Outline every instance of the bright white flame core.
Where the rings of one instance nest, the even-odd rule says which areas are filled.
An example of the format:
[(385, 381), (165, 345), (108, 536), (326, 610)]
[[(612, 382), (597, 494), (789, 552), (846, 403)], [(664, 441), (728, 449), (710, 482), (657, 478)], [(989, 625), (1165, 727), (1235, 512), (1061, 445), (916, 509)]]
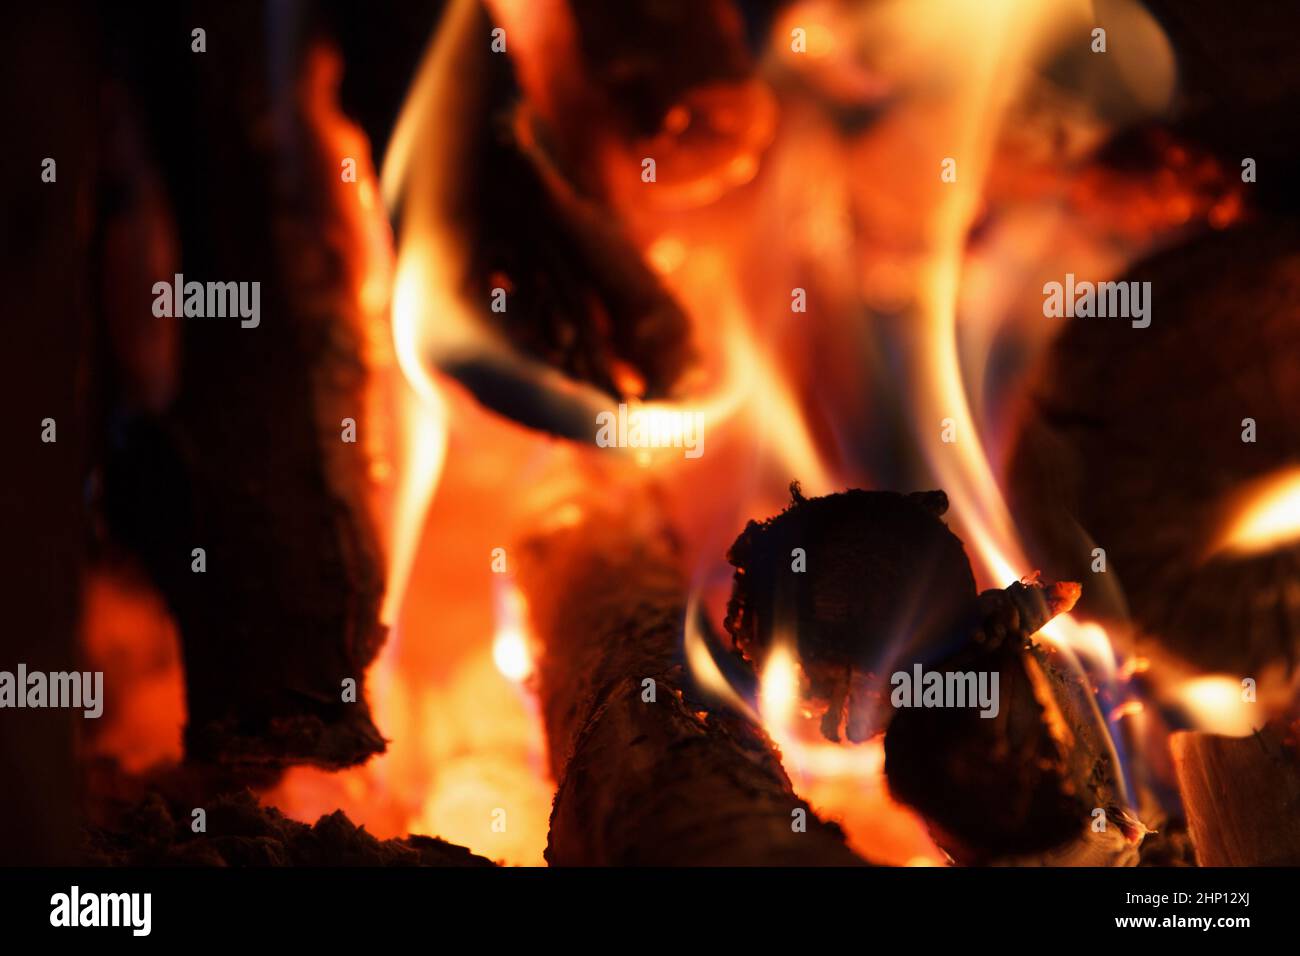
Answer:
[(1239, 508), (1227, 530), (1220, 537), (1212, 553), (1224, 552), (1236, 555), (1246, 555), (1271, 550), (1300, 538), (1300, 465), (1282, 470), (1255, 484), (1245, 494), (1245, 504)]

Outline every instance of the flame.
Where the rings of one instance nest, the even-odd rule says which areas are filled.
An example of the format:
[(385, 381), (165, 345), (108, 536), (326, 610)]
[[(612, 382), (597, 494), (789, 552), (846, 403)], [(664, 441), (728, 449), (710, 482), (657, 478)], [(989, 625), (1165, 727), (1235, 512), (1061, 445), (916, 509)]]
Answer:
[(404, 246), (398, 260), (394, 293), (392, 334), (396, 360), (410, 390), (399, 388), (396, 398), (398, 426), (402, 439), (398, 482), (394, 490), (390, 528), (390, 552), (387, 587), (381, 611), (381, 621), (392, 625), (405, 590), (424, 525), (423, 517), (432, 498), (445, 459), (447, 439), (447, 411), (441, 391), (420, 360), (419, 327), (426, 316), (427, 302), (436, 301), (432, 293), (434, 283), (424, 264), (427, 253), (419, 243)]
[(500, 673), (513, 682), (520, 683), (526, 680), (533, 672), (533, 660), (527, 628), (527, 605), (524, 596), (513, 583), (507, 582), (497, 587), (497, 627), (493, 640), (493, 659)]
[(745, 715), (756, 723), (762, 723), (762, 717), (736, 690), (717, 665), (709, 650), (701, 629), (702, 604), (698, 590), (693, 590), (688, 600), (685, 619), (683, 650), (689, 672), (704, 693), (729, 708)]
[(812, 714), (800, 709), (801, 672), (791, 634), (778, 635), (761, 674), (759, 701), (762, 724), (781, 754), (782, 762), (797, 792), (818, 811), (838, 821), (844, 829), (850, 846), (869, 860), (889, 865), (943, 866), (947, 856), (932, 841), (920, 820), (908, 809), (893, 800), (885, 785), (883, 735), (856, 746), (836, 744), (821, 737)]
[(795, 713), (799, 699), (799, 668), (792, 641), (788, 635), (777, 635), (762, 672), (760, 695), (760, 714), (773, 737), (788, 740), (788, 726)]
[(1185, 681), (1177, 690), (1176, 699), (1191, 716), (1196, 726), (1203, 731), (1231, 736), (1245, 736), (1250, 734), (1260, 722), (1258, 710), (1247, 703), (1241, 680), (1225, 675), (1207, 675)]
[[(910, 422), (935, 486), (946, 490), (952, 503), (949, 518), (970, 548), (982, 585), (1002, 587), (1032, 572), (995, 473), (981, 417), (991, 411), (971, 396), (981, 396), (998, 308), (965, 298), (967, 278), (994, 304), (1008, 306), (969, 246), (973, 227), (985, 209), (991, 171), (1006, 117), (1040, 58), (1065, 28), (1092, 21), (1089, 3), (1006, 0), (975, 5), (956, 0), (852, 5), (815, 2), (797, 4), (783, 13), (772, 43), (777, 70), (798, 70), (823, 96), (840, 104), (876, 104), (884, 94), (906, 94), (862, 143), (844, 143), (835, 130), (798, 117), (782, 128), (754, 183), (781, 196), (779, 228), (791, 228), (794, 247), (812, 249), (810, 269), (829, 287), (852, 290), (806, 321), (828, 327), (830, 308), (859, 309), (855, 293), (899, 318), (891, 330), (898, 340)], [(760, 720), (779, 749), (798, 790), (820, 810), (845, 821), (851, 841), (872, 859), (937, 864), (945, 859), (908, 812), (890, 802), (884, 786), (882, 738), (851, 748), (819, 737), (814, 716), (799, 711), (801, 673), (789, 634), (764, 661), (758, 693)], [(813, 495), (863, 481), (850, 462), (835, 458), (814, 436), (810, 406), (795, 384), (799, 366), (772, 345), (778, 324), (750, 295), (731, 299), (746, 320), (727, 331), (721, 349), (761, 371), (761, 380), (774, 388), (774, 407), (757, 420), (778, 461), (799, 464), (813, 480)], [(734, 231), (703, 214), (676, 216), (669, 231), (643, 210), (626, 210), (633, 224), (648, 219), (658, 227), (642, 226), (651, 259), (693, 313), (708, 300), (699, 293), (750, 260), (763, 293), (775, 298), (785, 291), (762, 272), (776, 272), (784, 265), (753, 248), (743, 230), (763, 221), (740, 196), (727, 207), (740, 224)], [(1043, 636), (1062, 649), (1068, 662), (1113, 689), (1120, 675), (1109, 635), (1103, 626), (1062, 615), (1043, 629)], [(744, 713), (747, 706), (730, 698), (692, 623), (698, 593), (687, 616), (686, 654), (697, 681)], [(880, 231), (880, 243), (859, 261), (843, 254), (854, 246), (853, 227), (842, 220), (845, 205), (858, 214), (858, 231)], [(837, 409), (865, 403), (850, 373), (834, 380)], [(870, 162), (883, 174), (906, 183), (902, 200), (874, 191)], [(792, 28), (805, 27), (813, 63), (785, 50)], [(939, 162), (947, 156), (957, 160), (956, 182), (942, 182)], [(1018, 334), (1040, 348), (1048, 342), (1040, 324)], [(1112, 709), (1112, 724), (1136, 713), (1140, 705), (1123, 702)], [(914, 174), (898, 177), (898, 163), (917, 166), (916, 156), (931, 158)], [(1084, 254), (1112, 269), (1119, 264), (1084, 246)], [(720, 246), (725, 260), (715, 266), (702, 254)], [(844, 173), (852, 164), (864, 168), (859, 184)], [(817, 357), (803, 373), (816, 378), (823, 372)], [(837, 341), (860, 331), (836, 327)], [(862, 66), (864, 49), (874, 58), (873, 70)], [(788, 205), (803, 210), (790, 226)], [(734, 429), (753, 428), (741, 415)]]
[(1232, 516), (1210, 550), (1210, 555), (1226, 554), (1240, 557), (1276, 549), (1300, 539), (1300, 466), (1292, 466), (1281, 470), (1257, 482), (1238, 494)]
[[(456, 0), (448, 7), (396, 126), (378, 191), (402, 224), (392, 287), (391, 346), (397, 372), (393, 421), (398, 438), (389, 508), (391, 566), (383, 616), (394, 632), (370, 680), (379, 725), (393, 741), (391, 753), (360, 771), (280, 789), (286, 804), (356, 807), (375, 832), (431, 831), (512, 863), (540, 861), (550, 791), (528, 681), (533, 665), (526, 609), (508, 574), (488, 576), (484, 565), (488, 532), (514, 538), (520, 517), (550, 508), (541, 525), (575, 520), (583, 493), (642, 495), (672, 512), (696, 569), (715, 562), (744, 520), (772, 515), (794, 476), (811, 496), (874, 481), (853, 443), (875, 411), (867, 379), (900, 370), (916, 444), (987, 586), (1003, 586), (1031, 571), (992, 465), (997, 439), (984, 381), (999, 314), (1011, 311), (1003, 248), (973, 253), (971, 233), (986, 207), (1008, 114), (1044, 53), (1065, 26), (1092, 22), (1091, 4), (1080, 0), (916, 0), (853, 4), (812, 0), (783, 9), (758, 80), (686, 92), (651, 138), (626, 143), (607, 130), (583, 72), (571, 9), (557, 0), (488, 0), (487, 9), (506, 26), (511, 57), (527, 107), (552, 122), (558, 141), (572, 134), (615, 218), (694, 323), (693, 338), (703, 359), (668, 400), (638, 404), (644, 412), (702, 416), (709, 450), (700, 461), (683, 463), (680, 451), (552, 446), (473, 407), (438, 369), (467, 356), (490, 363), (588, 423), (616, 401), (521, 353), (461, 295), (471, 249), (455, 227), (465, 142), (458, 132), (481, 123), (484, 106), (475, 78), (487, 53), (477, 0)], [(710, 653), (698, 620), (704, 601), (697, 590), (687, 609), (683, 649), (693, 678), (708, 694), (763, 723), (798, 790), (817, 810), (842, 821), (855, 848), (878, 861), (936, 866), (945, 860), (912, 813), (892, 802), (884, 784), (882, 739), (848, 747), (825, 741), (799, 703), (802, 679), (791, 634), (764, 661), (755, 709), (731, 686)], [(1123, 679), (1104, 628), (1063, 615), (1043, 632), (1104, 683)], [(868, 134), (846, 133), (825, 109), (877, 107), (888, 98), (891, 109)], [(874, 348), (863, 307), (883, 313), (893, 349), (874, 366), (853, 353)], [(1016, 225), (1025, 260), (1051, 244), (1055, 219)], [(660, 155), (660, 180), (649, 193), (626, 171), (647, 154)], [(1070, 251), (1105, 269), (1118, 268), (1121, 253), (1081, 240)], [(612, 370), (626, 394), (641, 395), (645, 385), (631, 366)], [(1029, 351), (1047, 341), (1042, 322), (1015, 330)], [(787, 39), (795, 26), (807, 30), (807, 56), (794, 56)], [(789, 305), (792, 288), (806, 287), (812, 306), (799, 314)], [(459, 434), (473, 437), (473, 456), (446, 455)], [(487, 828), (490, 809), (507, 811), (507, 832)], [(943, 157), (957, 160), (956, 182), (939, 180)], [(1113, 722), (1137, 714), (1133, 701), (1111, 707)], [(382, 300), (382, 283), (370, 282), (368, 298)], [(805, 108), (778, 111), (784, 95)], [(1165, 206), (1191, 207), (1176, 195)]]
[[(445, 200), (454, 163), (444, 148), (457, 121), (463, 32), (473, 21), (476, 5), (460, 0), (435, 35), (395, 129), (378, 183), (370, 169), (358, 162), (358, 178), (375, 216), (385, 215), (374, 200), (378, 194), (401, 225), (391, 282), (391, 313), (374, 317), (376, 399), (393, 445), (375, 473), (387, 536), (389, 565), (381, 618), (390, 628), (389, 638), (366, 680), (376, 723), (390, 740), (388, 752), (361, 767), (333, 775), (305, 767), (293, 770), (265, 797), (291, 816), (307, 820), (340, 807), (380, 837), (418, 833), (436, 835), (508, 864), (541, 864), (551, 792), (536, 707), (520, 686), (531, 671), (525, 609), (509, 578), (490, 573), (491, 536), (508, 537), (493, 499), (527, 454), (517, 430), (458, 408), (436, 368), (437, 349), (479, 342), (478, 322), (457, 292), (466, 249), (446, 227)], [(452, 463), (446, 455), (454, 419), (484, 443), (475, 455)], [(387, 302), (388, 274), (375, 268), (363, 286), (367, 302)], [(439, 514), (440, 489), (451, 480), (456, 508)], [(471, 541), (480, 549), (476, 556), (462, 552)]]
[[(847, 150), (813, 125), (799, 131), (805, 142), (821, 136), (815, 148), (795, 149), (802, 173), (814, 170), (819, 189), (801, 205), (816, 211), (802, 237), (824, 261), (817, 264), (831, 283), (863, 275), (860, 294), (885, 314), (895, 314), (907, 407), (915, 437), (936, 487), (943, 487), (952, 502), (948, 518), (971, 550), (981, 587), (1001, 587), (1033, 571), (1001, 489), (990, 450), (1003, 435), (988, 393), (991, 351), (998, 332), (1011, 331), (1029, 356), (1045, 347), (1054, 328), (1036, 319), (1037, 305), (1009, 298), (1017, 270), (1032, 279), (1050, 262), (1086, 262), (1101, 274), (1114, 274), (1157, 233), (1201, 215), (1216, 228), (1237, 216), (1236, 194), (1218, 182), (1200, 184), (1114, 229), (1083, 205), (1084, 237), (1070, 237), (1053, 250), (1054, 235), (1069, 235), (1064, 222), (1006, 212), (982, 248), (973, 248), (972, 232), (985, 214), (993, 191), (1023, 195), (1024, 184), (992, 180), (1010, 131), (1006, 122), (1039, 64), (1063, 35), (1095, 22), (1090, 3), (1005, 0), (975, 5), (954, 0), (856, 5), (815, 2), (796, 4), (783, 14), (777, 44), (802, 25), (817, 55), (806, 60), (775, 47), (780, 67), (796, 71), (828, 101), (861, 106), (897, 96), (871, 136)], [(833, 815), (851, 815), (863, 792), (880, 783), (880, 768), (861, 755), (880, 745), (879, 738), (858, 749), (830, 744), (812, 735), (812, 721), (794, 713), (799, 677), (789, 650), (779, 648), (762, 673), (760, 697), (764, 722), (792, 774)], [(1097, 685), (1118, 747), (1120, 722), (1140, 719), (1143, 702), (1125, 698), (1129, 679), (1144, 665), (1134, 660), (1121, 665), (1106, 627), (1064, 614), (1045, 626), (1040, 635), (1063, 651), (1064, 662)], [(1171, 96), (1172, 72), (1168, 43), (1153, 20), (1135, 5), (1120, 5), (1153, 57), (1147, 65), (1125, 52), (1124, 79), (1144, 109), (1158, 109)], [(880, 240), (862, 262), (836, 261), (853, 241), (835, 209), (836, 198), (845, 196), (854, 204), (859, 231), (881, 230)], [(873, 170), (907, 186), (883, 198), (874, 187)], [(1145, 184), (1112, 183), (1118, 196), (1152, 192)], [(859, 793), (847, 798), (828, 783), (852, 778)], [(956, 181), (939, 178), (942, 158), (956, 160)], [(944, 855), (930, 847), (902, 860), (941, 861)], [(1105, 131), (1081, 125), (1082, 142), (1100, 143)], [(839, 171), (852, 155), (862, 187)], [(1028, 319), (1006, 330), (995, 324), (1023, 310)], [(906, 161), (891, 151), (890, 137), (910, 147)], [(1096, 176), (1089, 172), (1072, 187), (1079, 197)], [(897, 176), (900, 161), (921, 168), (914, 176)], [(862, 69), (862, 50), (871, 48), (874, 69)], [(1274, 509), (1270, 527), (1286, 525)], [(832, 479), (847, 474), (827, 464)], [(776, 151), (790, 148), (779, 136)]]
[[(914, 429), (937, 484), (949, 494), (952, 519), (973, 551), (986, 586), (1002, 587), (1032, 571), (1000, 487), (968, 394), (971, 384), (963, 366), (958, 325), (961, 286), (970, 232), (982, 206), (985, 186), (1003, 118), (1029, 69), (1062, 23), (1062, 16), (1079, 15), (1079, 5), (1045, 3), (1040, 0), (1004, 0), (978, 6), (934, 0), (935, 23), (943, 22), (942, 44), (959, 43), (947, 53), (957, 58), (966, 93), (939, 104), (935, 154), (957, 159), (957, 181), (943, 184), (924, 216), (927, 256), (916, 270), (918, 286), (914, 317), (905, 328)], [(1113, 681), (1115, 658), (1106, 630), (1096, 623), (1082, 623), (1063, 613), (1042, 629), (1041, 634), (1067, 652), (1084, 657)], [(966, 34), (954, 24), (963, 22), (978, 34)]]
[[(992, 585), (1003, 586), (1030, 570), (1020, 548), (1014, 525), (999, 488), (967, 395), (957, 332), (959, 290), (968, 237), (977, 214), (1003, 116), (1054, 21), (1048, 12), (1060, 10), (1062, 5), (1035, 0), (1004, 0), (980, 5), (932, 0), (933, 23), (944, 25), (931, 40), (957, 60), (966, 93), (938, 103), (934, 155), (956, 160), (956, 182), (938, 184), (932, 207), (924, 211), (928, 259), (918, 268), (917, 318), (908, 328), (914, 424), (937, 483), (948, 493), (955, 515)], [(937, 184), (940, 173), (936, 162), (933, 174)]]

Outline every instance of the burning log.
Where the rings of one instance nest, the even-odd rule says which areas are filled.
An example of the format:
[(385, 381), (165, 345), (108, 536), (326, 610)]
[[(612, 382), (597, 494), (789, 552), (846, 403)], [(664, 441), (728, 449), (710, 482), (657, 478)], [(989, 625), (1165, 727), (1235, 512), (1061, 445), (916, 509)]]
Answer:
[[(760, 667), (782, 630), (793, 633), (809, 696), (827, 706), (822, 732), (834, 741), (847, 710), (847, 739), (863, 741), (889, 720), (885, 736), (886, 772), (892, 794), (924, 815), (937, 842), (961, 863), (1016, 862), (1073, 863), (1134, 862), (1142, 826), (1128, 815), (1118, 760), (1086, 677), (1057, 651), (1029, 640), (1049, 619), (1072, 608), (1081, 588), (1069, 582), (1046, 586), (1032, 580), (977, 595), (961, 542), (942, 522), (948, 499), (941, 491), (912, 494), (855, 491), (806, 500), (795, 485), (790, 509), (766, 523), (750, 523), (728, 556), (737, 569), (726, 626), (744, 655)], [(985, 678), (994, 691), (986, 709), (940, 700), (937, 707), (899, 690), (915, 670), (919, 685), (924, 669), (947, 676)], [(791, 549), (804, 548), (808, 567), (801, 574), (790, 566)], [(895, 672), (889, 712), (878, 675)]]
[(575, 528), (552, 532), (532, 543), (519, 575), (530, 604), (530, 616), (543, 648), (538, 667), (538, 689), (549, 741), (552, 771), (558, 781), (546, 858), (553, 865), (850, 865), (864, 862), (846, 848), (840, 828), (818, 819), (793, 791), (774, 748), (762, 730), (737, 715), (709, 712), (695, 700), (684, 673), (681, 653), (686, 587), (672, 542), (660, 529), (629, 540), (620, 522), (591, 519)]
[(1300, 866), (1300, 748), (1297, 744), (1296, 726), (1273, 722), (1248, 737), (1234, 738), (1199, 732), (1174, 733), (1170, 743), (1188, 826), (1200, 866)]
[[(795, 635), (797, 653), (814, 698), (829, 704), (823, 723), (825, 736), (836, 741), (847, 712), (847, 737), (856, 743), (870, 736), (872, 705), (863, 690), (865, 675), (890, 661), (918, 659), (948, 640), (977, 601), (973, 576), (961, 542), (940, 519), (949, 505), (943, 491), (912, 494), (856, 491), (814, 499), (805, 499), (794, 482), (791, 508), (764, 523), (750, 522), (727, 554), (737, 572), (724, 626), (740, 652), (760, 668), (781, 632)], [(807, 572), (794, 572), (801, 551), (810, 564)]]
[(947, 674), (985, 673), (997, 675), (998, 711), (990, 719), (974, 708), (900, 708), (885, 734), (886, 773), (891, 793), (923, 814), (936, 841), (957, 861), (966, 864), (1131, 865), (1137, 863), (1137, 848), (1146, 829), (1130, 815), (1118, 760), (1089, 682), (1060, 652), (1018, 636), (994, 648), (976, 644), (934, 665), (935, 670)]
[[(489, 8), (512, 38), (511, 57), (517, 62), (524, 93), (543, 124), (557, 161), (584, 195), (607, 196), (633, 188), (641, 191), (636, 200), (680, 209), (708, 201), (729, 188), (746, 181), (754, 163), (773, 137), (776, 109), (769, 89), (758, 79), (747, 36), (746, 16), (763, 19), (765, 4), (738, 4), (731, 0), (699, 0), (693, 3), (605, 3), (600, 0), (557, 0), (545, 3), (550, 17), (545, 21), (518, 5), (487, 0)], [(655, 160), (654, 187), (647, 191), (640, 180), (644, 158)], [(757, 21), (747, 27), (762, 30)]]
[[(186, 752), (196, 758), (263, 770), (303, 761), (334, 768), (357, 763), (385, 748), (364, 699), (364, 672), (385, 637), (377, 616), (383, 584), (382, 555), (368, 509), (369, 461), (362, 444), (344, 441), (346, 418), (364, 433), (365, 341), (357, 185), (341, 182), (338, 129), (329, 126), (320, 103), (332, 101), (330, 60), (289, 28), (300, 26), (236, 6), (204, 11), (207, 53), (190, 52), (191, 15), (182, 7), (113, 19), (114, 43), (128, 48), (122, 81), (135, 98), (165, 182), (205, 186), (172, 194), (184, 276), (202, 283), (247, 286), (253, 315), (193, 315), (186, 297), (176, 398), (162, 411), (151, 410), (119, 421), (105, 470), (104, 505), (113, 534), (142, 557), (178, 619), (183, 644), (188, 714)], [(143, 285), (116, 324), (155, 322), (158, 289)], [(285, 73), (270, 75), (262, 51), (275, 47)], [(345, 695), (346, 680), (356, 681), (355, 699)], [(266, 130), (278, 124), (282, 136), (268, 138)], [(173, 276), (154, 276), (170, 288)]]
[[(394, 157), (386, 161), (384, 190), (403, 201), (403, 229), (419, 229), (438, 239), (424, 254), (437, 259), (468, 321), (478, 326), (478, 341), (467, 344), (463, 335), (436, 339), (445, 322), (435, 323), (425, 357), (462, 382), (483, 404), (524, 424), (572, 438), (590, 438), (591, 408), (613, 397), (661, 398), (671, 394), (694, 358), (687, 317), (604, 206), (576, 187), (566, 169), (548, 150), (551, 134), (531, 104), (522, 102), (510, 58), (494, 53), (484, 41), (494, 25), (476, 0), (452, 2), (421, 69), (416, 94), (394, 133)], [(416, 142), (421, 162), (413, 164)]]
[[(1290, 223), (1263, 221), (1196, 239), (1135, 266), (1125, 279), (1151, 282), (1156, 309), (1150, 328), (1135, 330), (1125, 323), (1079, 317), (1066, 326), (1041, 369), (1009, 468), (1012, 503), (1037, 560), (1049, 575), (1093, 580), (1083, 604), (1095, 616), (1131, 614), (1146, 634), (1197, 667), (1255, 676), (1267, 665), (1300, 660), (1300, 594), (1293, 585), (1300, 549), (1294, 541), (1246, 554), (1212, 553), (1229, 506), (1245, 486), (1293, 465), (1300, 436), (1292, 410), (1300, 400), (1300, 329), (1293, 320), (1300, 298), (1300, 237)], [(1104, 549), (1107, 574), (1093, 574), (1094, 546)], [(1120, 578), (1123, 600), (1113, 585)]]

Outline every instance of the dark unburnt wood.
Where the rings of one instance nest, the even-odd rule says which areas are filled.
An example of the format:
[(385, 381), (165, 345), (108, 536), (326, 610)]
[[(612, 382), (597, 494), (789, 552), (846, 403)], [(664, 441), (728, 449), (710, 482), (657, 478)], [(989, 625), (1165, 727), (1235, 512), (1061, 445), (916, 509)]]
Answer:
[[(342, 418), (354, 418), (364, 436), (365, 338), (355, 284), (359, 238), (341, 203), (338, 159), (327, 150), (312, 104), (323, 78), (307, 24), (242, 5), (180, 4), (163, 10), (132, 10), (105, 24), (115, 70), (133, 99), (174, 210), (182, 271), (187, 281), (260, 282), (260, 325), (242, 329), (239, 318), (181, 318), (179, 371), (174, 399), (164, 408), (119, 416), (105, 470), (105, 506), (114, 535), (142, 556), (177, 617), (183, 648), (188, 715), (185, 744), (189, 757), (263, 770), (304, 761), (334, 768), (360, 762), (385, 747), (364, 701), (364, 673), (385, 636), (378, 620), (384, 564), (368, 507), (365, 443), (342, 443)], [(116, 328), (132, 320), (153, 324), (151, 286), (142, 285), (120, 299)], [(206, 31), (207, 52), (191, 52), (190, 29), (200, 23)], [(360, 685), (357, 703), (344, 702), (341, 684), (350, 677)], [(194, 548), (205, 549), (206, 571), (191, 571)]]

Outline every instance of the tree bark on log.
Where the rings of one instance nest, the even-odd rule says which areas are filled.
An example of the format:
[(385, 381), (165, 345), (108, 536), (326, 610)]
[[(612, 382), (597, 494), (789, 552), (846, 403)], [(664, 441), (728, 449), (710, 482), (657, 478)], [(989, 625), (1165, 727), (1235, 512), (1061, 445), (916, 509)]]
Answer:
[(845, 846), (843, 834), (836, 825), (821, 821), (795, 793), (765, 732), (736, 715), (709, 712), (693, 699), (681, 658), (686, 585), (675, 550), (661, 530), (634, 536), (624, 530), (624, 520), (603, 517), (532, 540), (521, 563), (520, 583), (530, 603), (530, 617), (543, 649), (538, 666), (538, 687), (550, 748), (552, 772), (560, 784), (554, 802), (546, 858), (551, 865), (850, 865), (864, 862)]
[(1300, 866), (1300, 748), (1297, 743), (1296, 726), (1273, 722), (1248, 737), (1234, 738), (1199, 732), (1181, 732), (1173, 735), (1170, 744), (1187, 821), (1198, 863), (1203, 866)]
[[(362, 443), (342, 442), (343, 418), (353, 418), (364, 436), (365, 336), (356, 282), (362, 244), (353, 220), (358, 186), (341, 182), (339, 159), (328, 148), (313, 108), (329, 78), (304, 23), (244, 5), (181, 7), (125, 12), (105, 24), (123, 84), (136, 98), (173, 203), (186, 282), (260, 282), (260, 323), (245, 329), (239, 317), (180, 318), (180, 371), (175, 400), (162, 412), (119, 420), (106, 469), (105, 504), (114, 536), (142, 556), (177, 617), (183, 646), (189, 720), (185, 744), (190, 757), (264, 771), (300, 761), (336, 768), (357, 763), (385, 748), (364, 701), (364, 672), (385, 637), (378, 619), (384, 563), (366, 499), (369, 463)], [(139, 323), (152, 322), (149, 285), (134, 290)], [(206, 52), (191, 50), (191, 27), (206, 29)], [(357, 681), (357, 702), (343, 700), (343, 680)], [(192, 571), (194, 548), (205, 549), (206, 571)]]

